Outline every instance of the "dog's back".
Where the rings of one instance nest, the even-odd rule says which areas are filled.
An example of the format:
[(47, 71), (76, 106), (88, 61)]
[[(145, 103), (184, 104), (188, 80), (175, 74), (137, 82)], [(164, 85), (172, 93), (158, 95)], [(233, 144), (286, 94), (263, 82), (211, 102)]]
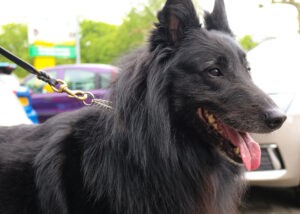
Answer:
[[(83, 187), (80, 162), (82, 157), (82, 150), (85, 139), (84, 135), (90, 136), (93, 132), (94, 126), (101, 117), (102, 108), (97, 107), (86, 107), (88, 108), (68, 113), (60, 114), (40, 125), (24, 125), (0, 128), (0, 213), (7, 214), (14, 213), (18, 214), (25, 213), (31, 214), (38, 213), (66, 213), (69, 209), (73, 213), (84, 213), (89, 210), (89, 195), (83, 191)], [(65, 193), (69, 195), (68, 200), (87, 200), (83, 205), (84, 209), (81, 208), (81, 203), (75, 204), (68, 209)], [(97, 129), (104, 129), (101, 125), (97, 125)]]
[(37, 210), (34, 206), (38, 203), (31, 203), (35, 200), (36, 194), (34, 179), (34, 173), (32, 164), (35, 154), (34, 148), (31, 146), (34, 142), (23, 141), (23, 136), (32, 132), (31, 124), (27, 126), (4, 128), (0, 128), (0, 199), (0, 213), (22, 213), (29, 208), (29, 210)]

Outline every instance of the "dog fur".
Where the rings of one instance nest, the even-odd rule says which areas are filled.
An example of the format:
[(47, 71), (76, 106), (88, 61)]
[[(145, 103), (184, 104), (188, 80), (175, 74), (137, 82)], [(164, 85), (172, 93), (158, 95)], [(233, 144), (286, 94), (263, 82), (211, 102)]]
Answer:
[(112, 110), (97, 106), (86, 107), (76, 111), (58, 115), (39, 125), (25, 125), (0, 128), (0, 214), (7, 214), (143, 214), (201, 214), (229, 214), (237, 213), (237, 208), (243, 194), (244, 184), (242, 177), (243, 168), (239, 164), (234, 164), (218, 151), (214, 143), (219, 139), (197, 115), (198, 107), (207, 109), (222, 121), (235, 129), (250, 132), (270, 132), (279, 127), (284, 120), (277, 122), (276, 127), (266, 123), (266, 112), (274, 112), (277, 107), (269, 97), (254, 85), (251, 79), (245, 53), (236, 42), (228, 25), (223, 0), (216, 0), (213, 12), (205, 15), (205, 26), (201, 25), (191, 0), (167, 0), (165, 6), (158, 14), (158, 22), (151, 33), (148, 46), (140, 49), (125, 58), (121, 64), (121, 73), (117, 81), (113, 84), (109, 98), (112, 104)]

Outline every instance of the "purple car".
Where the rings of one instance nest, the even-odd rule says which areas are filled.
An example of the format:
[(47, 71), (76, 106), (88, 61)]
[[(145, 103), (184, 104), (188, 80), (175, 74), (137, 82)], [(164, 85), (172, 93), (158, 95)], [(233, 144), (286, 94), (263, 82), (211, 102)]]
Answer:
[[(79, 90), (92, 92), (96, 98), (103, 98), (107, 93), (107, 88), (110, 84), (117, 76), (119, 72), (117, 68), (111, 65), (97, 64), (77, 64), (73, 65), (65, 65), (57, 66), (42, 70), (49, 74), (52, 78), (64, 80), (68, 85), (69, 89), (74, 90)], [(37, 112), (39, 121), (42, 122), (51, 117), (59, 113), (80, 108), (84, 106), (82, 101), (69, 97), (65, 94), (54, 93), (50, 86), (38, 79), (33, 75), (29, 75), (23, 80), (22, 84), (28, 86), (32, 91), (32, 103), (33, 107)]]

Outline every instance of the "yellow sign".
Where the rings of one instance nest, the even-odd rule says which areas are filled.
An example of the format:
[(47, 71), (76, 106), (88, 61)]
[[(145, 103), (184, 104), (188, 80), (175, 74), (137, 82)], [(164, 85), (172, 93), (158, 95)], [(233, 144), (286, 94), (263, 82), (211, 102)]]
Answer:
[(39, 70), (43, 69), (43, 68), (55, 66), (55, 65), (56, 64), (55, 57), (51, 57), (42, 56), (38, 57), (35, 57), (34, 59), (34, 63), (33, 63), (35, 68)]

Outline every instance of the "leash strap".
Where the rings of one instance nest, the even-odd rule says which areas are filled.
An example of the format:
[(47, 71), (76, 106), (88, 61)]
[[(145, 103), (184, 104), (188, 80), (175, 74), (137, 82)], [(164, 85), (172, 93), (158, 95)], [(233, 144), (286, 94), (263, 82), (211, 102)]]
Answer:
[(24, 61), (7, 50), (0, 46), (0, 54), (15, 63), (21, 67), (25, 70), (37, 76), (37, 78), (51, 85), (51, 86), (55, 86), (59, 83), (54, 79), (52, 78), (47, 74), (45, 72), (36, 70), (33, 66), (28, 63)]
[(21, 67), (25, 70), (35, 75), (39, 79), (49, 84), (54, 91), (58, 93), (67, 93), (69, 97), (74, 98), (75, 98), (82, 101), (84, 105), (89, 105), (96, 104), (108, 109), (112, 109), (111, 104), (111, 102), (105, 100), (99, 99), (95, 99), (94, 95), (90, 92), (86, 92), (78, 90), (70, 90), (67, 85), (63, 80), (57, 80), (52, 78), (46, 73), (42, 71), (39, 71), (36, 69), (31, 65), (13, 54), (7, 50), (0, 46), (0, 54), (15, 63)]

